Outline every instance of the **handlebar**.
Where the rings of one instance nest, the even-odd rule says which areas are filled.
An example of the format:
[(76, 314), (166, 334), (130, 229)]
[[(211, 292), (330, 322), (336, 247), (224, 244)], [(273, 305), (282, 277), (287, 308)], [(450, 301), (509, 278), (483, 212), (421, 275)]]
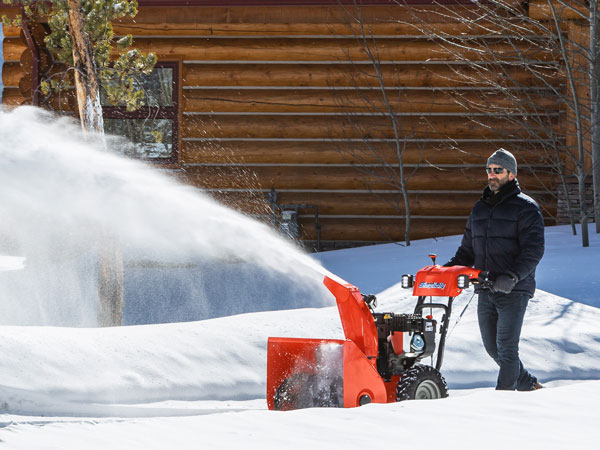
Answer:
[(363, 301), (365, 302), (371, 311), (373, 311), (377, 306), (377, 300), (376, 296), (372, 294), (367, 294), (369, 295), (362, 294)]
[(470, 279), (471, 284), (479, 285), (479, 286), (484, 289), (491, 289), (494, 283), (493, 281), (488, 278), (489, 274), (487, 271), (481, 271), (478, 277), (479, 278)]

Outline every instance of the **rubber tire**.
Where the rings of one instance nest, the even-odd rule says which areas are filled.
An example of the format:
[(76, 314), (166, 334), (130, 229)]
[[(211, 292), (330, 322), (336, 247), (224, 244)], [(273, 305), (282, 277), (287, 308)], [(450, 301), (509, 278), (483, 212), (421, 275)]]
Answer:
[(448, 397), (448, 388), (445, 380), (439, 371), (430, 366), (424, 365), (415, 365), (405, 372), (397, 385), (396, 392), (396, 400), (399, 401), (419, 399), (436, 399)]

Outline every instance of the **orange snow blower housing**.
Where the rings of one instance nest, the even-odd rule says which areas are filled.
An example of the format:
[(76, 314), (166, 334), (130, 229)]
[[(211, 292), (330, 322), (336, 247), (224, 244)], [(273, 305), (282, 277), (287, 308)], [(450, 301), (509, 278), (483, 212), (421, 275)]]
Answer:
[[(310, 407), (354, 407), (373, 402), (386, 403), (418, 398), (442, 398), (448, 395), (446, 383), (440, 372), (453, 299), (472, 283), (484, 282), (479, 270), (462, 266), (444, 267), (435, 264), (435, 255), (431, 255), (434, 264), (420, 269), (416, 276), (403, 275), (403, 287), (413, 287), (413, 293), (418, 299), (413, 314), (377, 313), (372, 310), (376, 305), (375, 295), (363, 296), (355, 286), (325, 276), (324, 283), (336, 299), (345, 339), (314, 339), (270, 337), (268, 341), (267, 368), (267, 401), (269, 409), (286, 410)], [(416, 363), (434, 353), (437, 322), (431, 315), (422, 316), (425, 308), (443, 309), (436, 367)], [(448, 297), (445, 303), (424, 302), (427, 297)]]

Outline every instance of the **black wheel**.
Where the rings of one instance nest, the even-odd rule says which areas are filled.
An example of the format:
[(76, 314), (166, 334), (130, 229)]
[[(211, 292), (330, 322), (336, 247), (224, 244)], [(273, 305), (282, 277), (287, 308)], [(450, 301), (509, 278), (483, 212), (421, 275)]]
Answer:
[(396, 400), (400, 401), (416, 399), (436, 399), (448, 397), (448, 390), (446, 382), (440, 372), (431, 366), (421, 365), (415, 365), (404, 373), (397, 386), (396, 391)]
[(312, 375), (304, 373), (296, 373), (284, 380), (277, 389), (274, 396), (274, 410), (289, 410), (314, 407), (340, 407), (343, 401), (341, 398), (341, 388), (343, 381), (340, 379), (323, 379), (319, 380), (316, 375)]

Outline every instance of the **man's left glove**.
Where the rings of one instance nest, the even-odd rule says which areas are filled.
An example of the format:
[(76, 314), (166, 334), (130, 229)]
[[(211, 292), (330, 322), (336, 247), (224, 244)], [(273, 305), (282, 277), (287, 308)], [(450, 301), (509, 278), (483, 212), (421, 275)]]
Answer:
[(514, 274), (510, 273), (503, 273), (496, 278), (491, 289), (492, 292), (498, 292), (506, 294), (509, 294), (518, 282), (518, 278)]

